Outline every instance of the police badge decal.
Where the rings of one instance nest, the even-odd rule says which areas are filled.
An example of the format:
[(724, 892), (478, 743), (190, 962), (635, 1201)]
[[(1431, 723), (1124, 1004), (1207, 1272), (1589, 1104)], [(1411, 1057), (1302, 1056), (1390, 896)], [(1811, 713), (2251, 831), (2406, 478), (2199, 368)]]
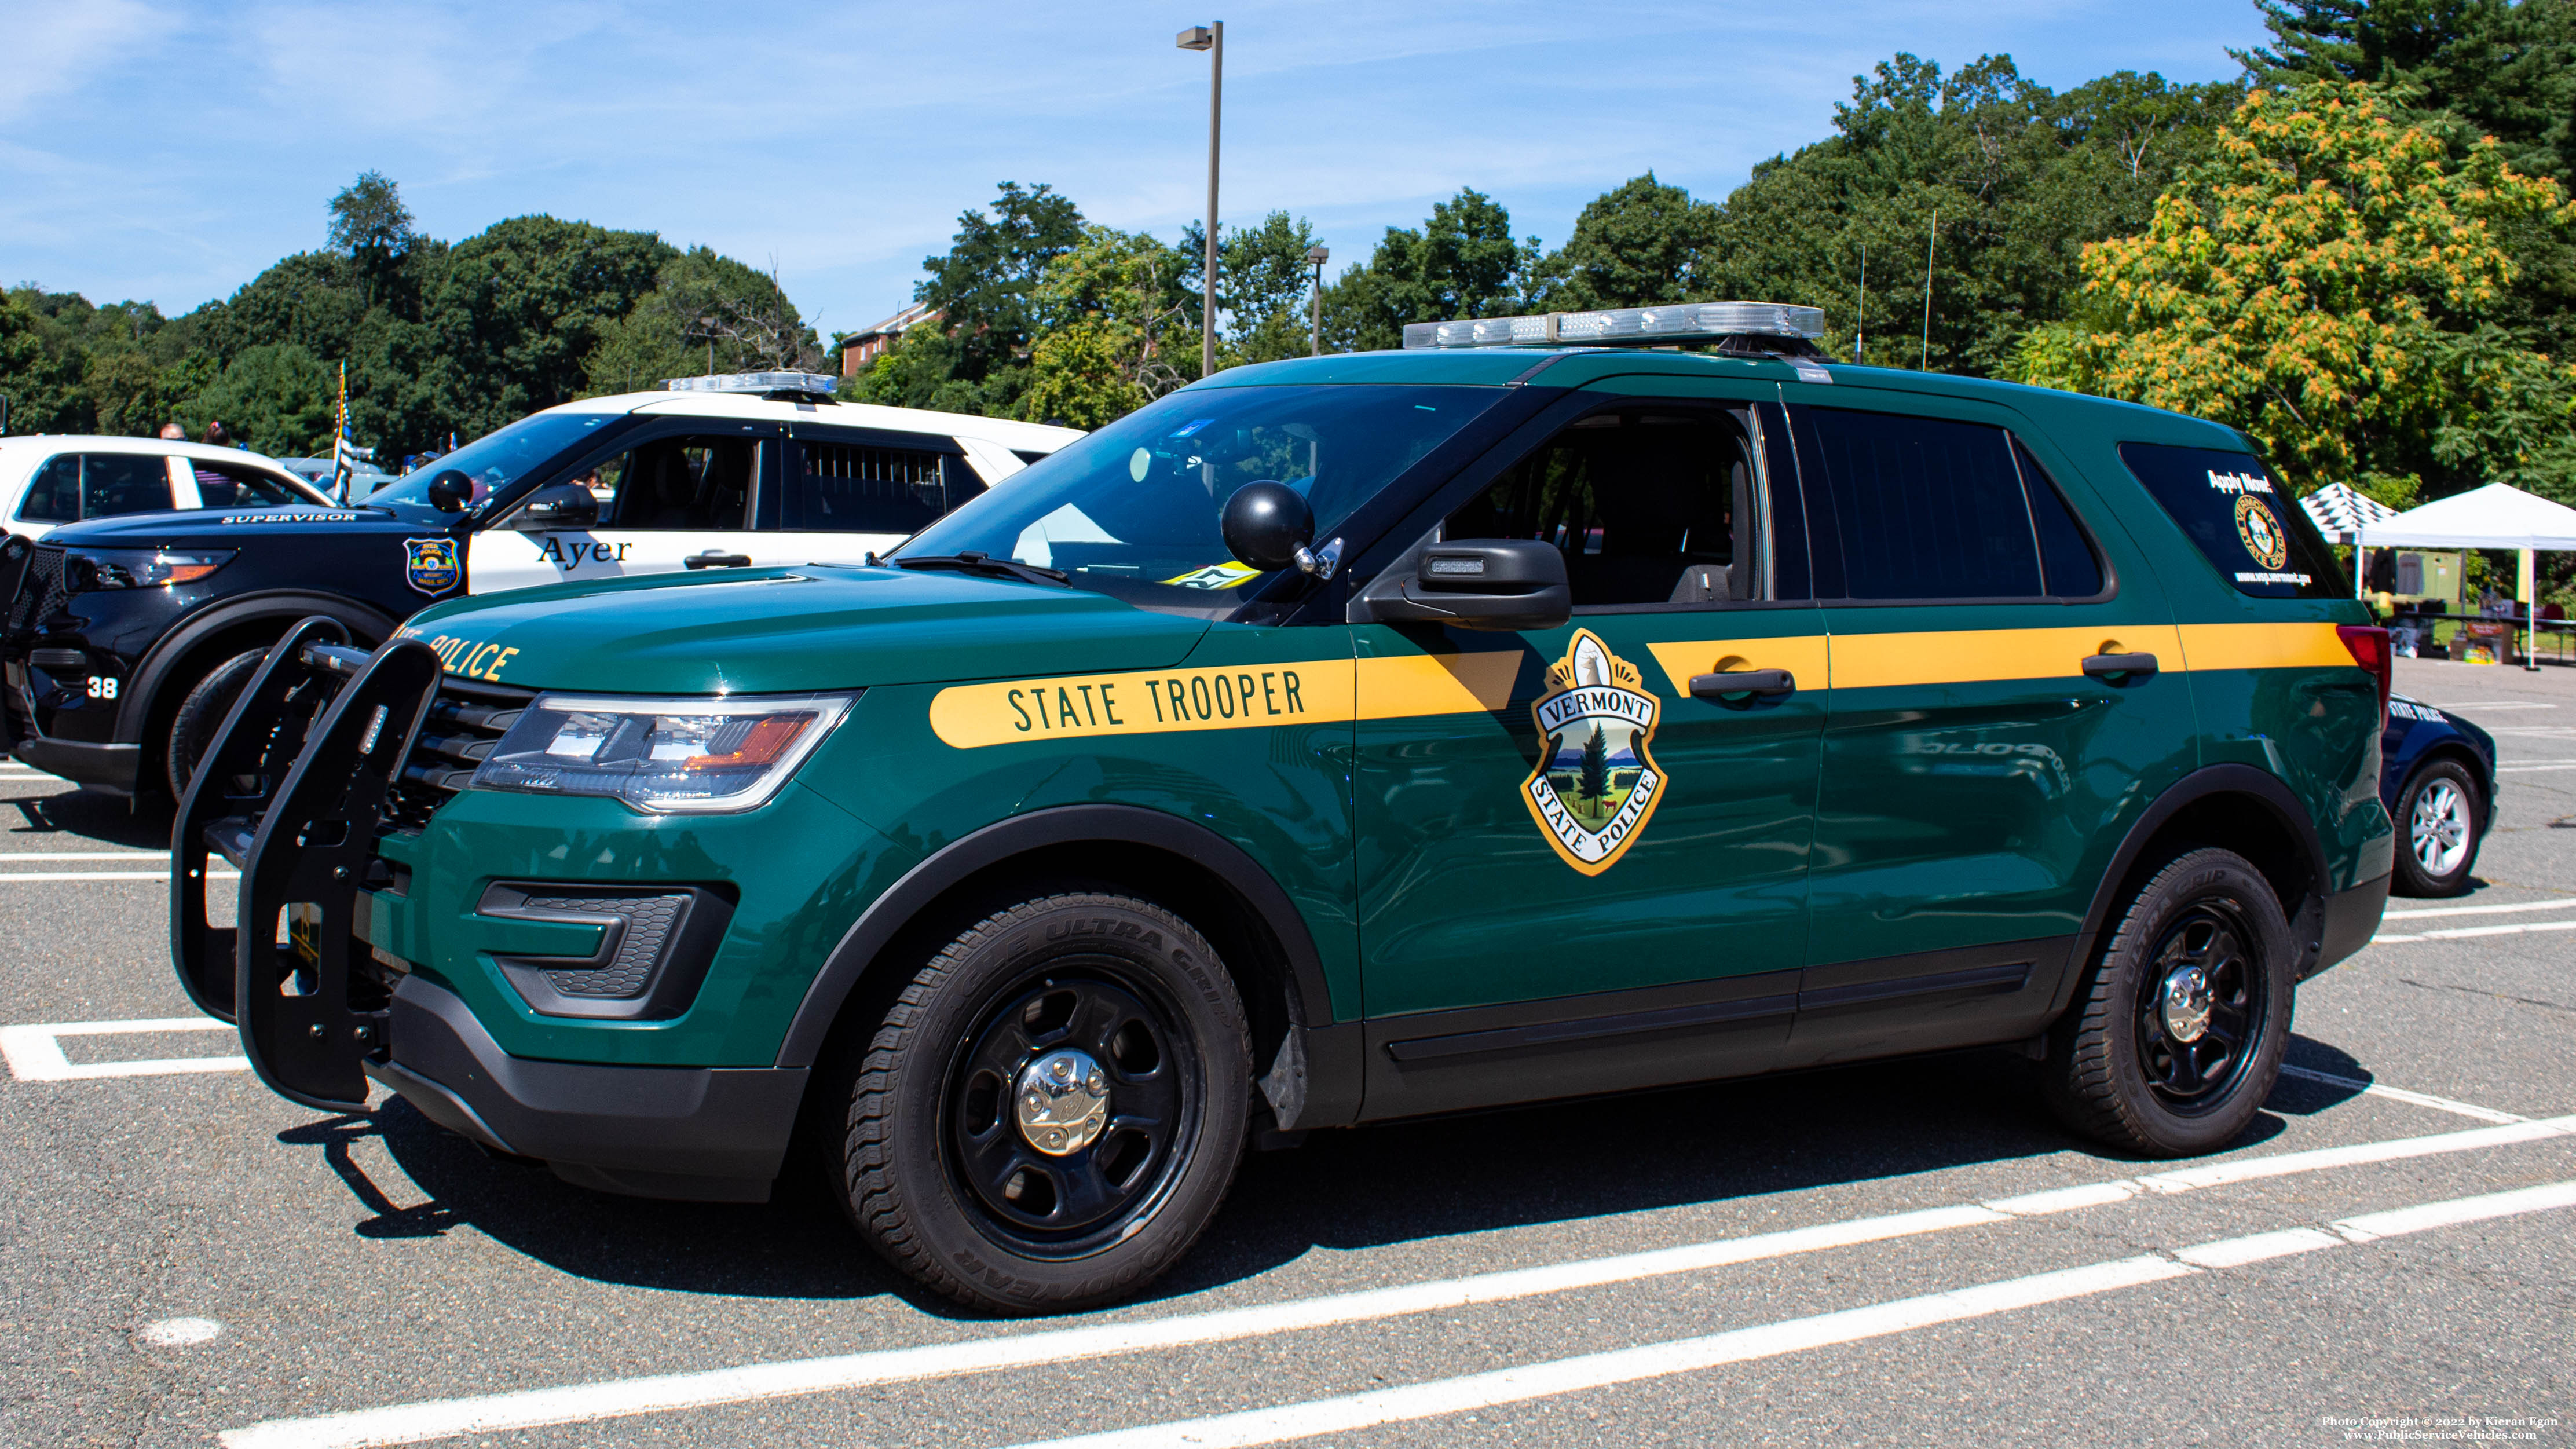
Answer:
[(1638, 668), (1614, 655), (1590, 630), (1577, 630), (1563, 658), (1549, 668), (1547, 690), (1531, 705), (1541, 742), (1540, 756), (1520, 793), (1542, 831), (1567, 865), (1589, 877), (1610, 869), (1645, 828), (1667, 783), (1648, 751), (1659, 713), (1659, 701), (1645, 691)]
[(406, 578), (412, 588), (424, 594), (434, 596), (447, 592), (458, 584), (462, 574), (456, 540), (445, 538), (404, 540)]

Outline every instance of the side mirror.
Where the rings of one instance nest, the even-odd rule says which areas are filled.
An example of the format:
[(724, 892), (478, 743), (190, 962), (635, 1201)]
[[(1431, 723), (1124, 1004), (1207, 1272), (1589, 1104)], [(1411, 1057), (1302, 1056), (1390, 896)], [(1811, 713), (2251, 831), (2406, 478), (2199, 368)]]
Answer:
[(509, 526), (520, 531), (537, 531), (590, 528), (598, 522), (597, 498), (587, 487), (577, 483), (564, 482), (547, 485), (533, 492), (514, 513)]
[(1570, 589), (1563, 555), (1551, 542), (1524, 540), (1465, 540), (1424, 546), (1416, 573), (1388, 575), (1353, 602), (1351, 622), (1436, 622), (1477, 629), (1508, 631), (1542, 630), (1563, 626), (1570, 618)]
[(463, 513), (473, 501), (473, 487), (470, 477), (460, 470), (448, 469), (434, 476), (426, 490), (427, 500), (433, 508), (445, 513)]
[(1314, 520), (1307, 499), (1277, 481), (1255, 481), (1238, 488), (1226, 501), (1220, 519), (1222, 539), (1234, 559), (1265, 572), (1295, 567), (1313, 536)]

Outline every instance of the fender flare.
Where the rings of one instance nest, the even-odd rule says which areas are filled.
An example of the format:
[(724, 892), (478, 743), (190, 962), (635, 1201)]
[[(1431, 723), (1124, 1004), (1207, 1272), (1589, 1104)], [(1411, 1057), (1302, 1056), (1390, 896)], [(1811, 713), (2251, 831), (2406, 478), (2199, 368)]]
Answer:
[[(1156, 810), (1121, 804), (1075, 804), (1038, 809), (988, 825), (945, 846), (917, 864), (866, 908), (837, 944), (811, 983), (781, 1043), (777, 1066), (813, 1066), (836, 1019), (876, 957), (922, 909), (968, 876), (1014, 856), (1050, 846), (1109, 841), (1156, 848), (1190, 859), (1219, 878), (1271, 932), (1286, 960), (1292, 1021), (1311, 1033), (1331, 1027), (1328, 989), (1313, 938), (1286, 892), (1240, 847), (1201, 824)], [(1359, 1064), (1355, 1052), (1349, 1064), (1348, 1100), (1355, 1109), (1359, 1097)], [(1340, 1094), (1309, 1087), (1309, 1096), (1319, 1099)]]
[(281, 591), (230, 598), (197, 614), (164, 635), (144, 654), (124, 695), (113, 736), (118, 743), (138, 744), (161, 694), (182, 659), (211, 636), (247, 623), (275, 622), (280, 636), (299, 619), (315, 615), (331, 617), (369, 648), (391, 636), (399, 623), (367, 604), (338, 595), (298, 591)]
[[(2250, 797), (2266, 808), (2297, 843), (2311, 874), (2313, 899), (2323, 902), (2331, 879), (2320, 837), (2306, 809), (2283, 782), (2266, 771), (2245, 764), (2227, 763), (2200, 768), (2179, 778), (2153, 801), (2130, 828), (2099, 881), (2052, 1008), (2052, 1016), (2064, 1010), (2098, 946), (2112, 912), (2120, 903), (2121, 888), (2152, 838), (2183, 809), (2221, 794)], [(2313, 946), (2300, 944), (2302, 968)], [(2297, 930), (2299, 916), (2292, 915), (2292, 927)]]

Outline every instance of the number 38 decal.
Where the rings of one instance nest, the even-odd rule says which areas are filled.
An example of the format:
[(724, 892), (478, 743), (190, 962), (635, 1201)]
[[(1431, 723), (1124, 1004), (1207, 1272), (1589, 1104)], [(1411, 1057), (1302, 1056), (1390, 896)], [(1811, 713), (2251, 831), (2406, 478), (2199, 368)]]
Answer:
[(93, 675), (86, 680), (86, 696), (92, 699), (113, 700), (118, 697), (119, 680), (113, 676)]

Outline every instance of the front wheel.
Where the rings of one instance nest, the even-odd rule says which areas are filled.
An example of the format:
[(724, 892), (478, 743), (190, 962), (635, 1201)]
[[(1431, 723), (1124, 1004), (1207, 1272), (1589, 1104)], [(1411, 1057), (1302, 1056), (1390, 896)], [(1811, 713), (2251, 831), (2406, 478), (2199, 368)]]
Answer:
[(1069, 1311), (1128, 1296), (1160, 1274), (1199, 1238), (1229, 1186), (1245, 1140), (1251, 1051), (1242, 1003), (1214, 950), (1185, 920), (1155, 904), (1126, 896), (1085, 893), (1034, 898), (988, 917), (949, 942), (900, 992), (851, 1077), (839, 1166), (841, 1195), (853, 1222), (887, 1260), (932, 1290), (979, 1310), (1013, 1313)]
[(2163, 867), (2128, 899), (2109, 944), (2093, 964), (2066, 1015), (2049, 1034), (2048, 1098), (2068, 1126), (2116, 1148), (2160, 1158), (2214, 1152), (2236, 1139), (2249, 1125), (2280, 1074), (2290, 1029), (2295, 956), (2288, 924), (2273, 889), (2247, 860), (2223, 849), (2193, 850)]
[(215, 742), (215, 737), (233, 704), (258, 669), (268, 651), (265, 647), (233, 656), (214, 667), (185, 694), (173, 718), (166, 751), (168, 783), (173, 801), (184, 800), (198, 763)]
[(2399, 894), (2416, 897), (2448, 897), (2466, 892), (2481, 842), (2484, 813), (2479, 789), (2467, 769), (2453, 759), (2438, 759), (2424, 765), (2409, 778), (2397, 801), (2396, 822), (2402, 834), (2395, 864), (2394, 890)]

